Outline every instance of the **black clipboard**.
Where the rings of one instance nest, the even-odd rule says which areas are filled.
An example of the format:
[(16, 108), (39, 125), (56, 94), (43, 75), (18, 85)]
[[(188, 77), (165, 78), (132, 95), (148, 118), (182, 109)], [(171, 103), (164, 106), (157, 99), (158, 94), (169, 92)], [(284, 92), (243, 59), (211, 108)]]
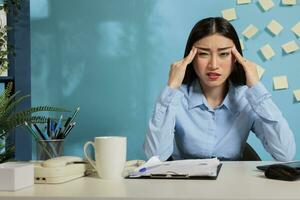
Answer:
[(187, 174), (174, 174), (170, 173), (164, 174), (158, 174), (142, 175), (137, 177), (135, 176), (128, 176), (124, 178), (128, 179), (185, 179), (183, 180), (190, 179), (195, 179), (202, 180), (200, 179), (211, 180), (216, 180), (218, 176), (222, 166), (222, 163), (220, 163), (217, 167), (217, 172), (215, 176), (190, 176)]

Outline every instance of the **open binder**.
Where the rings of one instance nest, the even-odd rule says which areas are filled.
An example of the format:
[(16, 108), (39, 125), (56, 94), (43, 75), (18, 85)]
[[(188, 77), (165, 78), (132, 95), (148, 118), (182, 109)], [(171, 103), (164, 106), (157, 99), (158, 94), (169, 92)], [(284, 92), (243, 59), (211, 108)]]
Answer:
[(126, 178), (145, 178), (168, 179), (216, 179), (218, 175), (222, 165), (217, 158), (207, 159), (193, 159), (185, 160), (169, 161), (163, 162), (158, 159), (158, 157), (152, 157), (143, 165), (132, 170)]

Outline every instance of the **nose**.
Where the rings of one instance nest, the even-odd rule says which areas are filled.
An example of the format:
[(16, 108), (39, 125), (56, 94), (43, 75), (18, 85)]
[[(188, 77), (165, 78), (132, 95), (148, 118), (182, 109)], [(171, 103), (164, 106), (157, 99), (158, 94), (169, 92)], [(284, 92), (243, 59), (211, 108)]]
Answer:
[(209, 66), (210, 70), (214, 70), (218, 68), (218, 63), (217, 56), (213, 54), (212, 55), (210, 59)]

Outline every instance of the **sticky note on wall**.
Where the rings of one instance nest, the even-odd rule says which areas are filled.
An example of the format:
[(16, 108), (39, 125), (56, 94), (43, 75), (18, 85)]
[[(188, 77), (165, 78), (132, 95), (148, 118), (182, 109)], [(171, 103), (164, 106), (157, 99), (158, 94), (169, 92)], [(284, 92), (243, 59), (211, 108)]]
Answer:
[(253, 25), (251, 24), (247, 27), (246, 28), (243, 32), (242, 34), (247, 38), (249, 39), (253, 37), (258, 31), (258, 29)]
[(295, 99), (297, 100), (295, 101), (300, 101), (300, 89), (296, 90), (293, 91)]
[(245, 48), (243, 41), (244, 40), (239, 39), (240, 45), (241, 45), (241, 49), (244, 50)]
[(300, 37), (300, 20), (297, 24), (292, 27), (292, 31), (299, 37)]
[(278, 35), (283, 29), (283, 28), (280, 23), (279, 24), (276, 20), (272, 20), (267, 26), (268, 30), (274, 34), (274, 35)]
[(282, 4), (285, 5), (296, 5), (297, 1), (295, 0), (282, 0)]
[(235, 8), (232, 8), (224, 10), (222, 12), (223, 19), (224, 18), (229, 21), (237, 19), (237, 17), (236, 13)]
[(283, 45), (282, 46), (282, 47), (286, 54), (287, 53), (291, 53), (298, 50), (299, 48), (298, 44), (293, 40), (294, 41), (291, 41)]
[(264, 68), (259, 65), (256, 66), (256, 67), (259, 78), (260, 79), (261, 79), (263, 74), (264, 74), (265, 70)]
[(237, 0), (237, 4), (247, 4), (251, 3), (251, 0)]
[(258, 1), (260, 5), (264, 11), (268, 11), (270, 9), (274, 6), (274, 4), (272, 0), (260, 0)]
[(269, 44), (267, 44), (260, 48), (262, 54), (265, 58), (266, 59), (268, 60), (274, 56), (275, 56), (275, 53), (272, 48)]
[(275, 90), (286, 89), (288, 88), (288, 81), (287, 76), (275, 76), (277, 77), (273, 77), (273, 85)]

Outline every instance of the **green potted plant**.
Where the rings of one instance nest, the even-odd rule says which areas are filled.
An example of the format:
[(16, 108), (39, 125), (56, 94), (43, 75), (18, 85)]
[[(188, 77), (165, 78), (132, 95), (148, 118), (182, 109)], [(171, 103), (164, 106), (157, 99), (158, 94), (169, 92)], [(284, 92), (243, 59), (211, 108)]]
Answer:
[[(5, 144), (4, 142), (9, 135), (14, 129), (19, 127), (24, 126), (25, 122), (32, 123), (46, 123), (48, 118), (48, 117), (44, 115), (44, 112), (69, 112), (66, 109), (49, 106), (39, 106), (33, 107), (16, 112), (15, 110), (21, 102), (30, 96), (28, 95), (20, 96), (20, 90), (11, 95), (12, 87), (12, 83), (10, 82), (0, 96), (0, 141), (2, 141), (0, 144), (0, 163), (12, 158), (14, 151), (14, 144)], [(55, 121), (56, 119), (52, 119)]]

